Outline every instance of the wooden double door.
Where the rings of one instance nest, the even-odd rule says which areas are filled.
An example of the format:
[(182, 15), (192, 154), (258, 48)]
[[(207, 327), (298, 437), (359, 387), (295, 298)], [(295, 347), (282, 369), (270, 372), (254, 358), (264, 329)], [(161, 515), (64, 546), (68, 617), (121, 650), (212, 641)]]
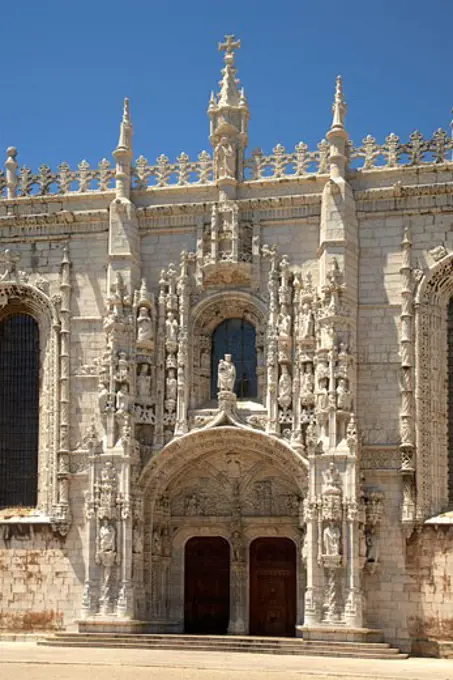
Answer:
[[(276, 636), (294, 636), (296, 621), (296, 546), (290, 539), (262, 537), (254, 540), (250, 545), (249, 600), (249, 627), (251, 635)], [(230, 545), (223, 537), (194, 537), (187, 542), (185, 550), (185, 593), (184, 600), (185, 632), (195, 634), (227, 634), (230, 615)]]

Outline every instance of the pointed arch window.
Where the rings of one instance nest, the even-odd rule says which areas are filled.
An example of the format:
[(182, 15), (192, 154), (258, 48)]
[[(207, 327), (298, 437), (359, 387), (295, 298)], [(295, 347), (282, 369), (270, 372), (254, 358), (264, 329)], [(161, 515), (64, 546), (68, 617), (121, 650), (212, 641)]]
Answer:
[(33, 317), (26, 313), (16, 313), (0, 320), (0, 507), (33, 506), (37, 505), (38, 449), (39, 411), (39, 370), (40, 360), (38, 324)]
[(216, 398), (218, 390), (217, 383), (218, 364), (225, 354), (231, 354), (236, 368), (236, 381), (234, 390), (239, 399), (253, 399), (257, 397), (257, 367), (256, 334), (255, 327), (247, 320), (236, 318), (229, 318), (220, 323), (213, 332), (212, 341), (211, 392), (211, 398)]

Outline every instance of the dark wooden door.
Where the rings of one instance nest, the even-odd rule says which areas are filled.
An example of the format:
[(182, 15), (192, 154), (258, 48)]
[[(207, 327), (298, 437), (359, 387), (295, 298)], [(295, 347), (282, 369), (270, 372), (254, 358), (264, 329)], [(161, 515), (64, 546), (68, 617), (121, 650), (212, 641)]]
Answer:
[(257, 538), (252, 543), (250, 549), (250, 634), (254, 635), (277, 636), (294, 636), (296, 621), (296, 551), (295, 544), (288, 538)]
[(226, 634), (228, 630), (230, 602), (230, 550), (229, 543), (221, 537), (196, 537), (189, 540), (186, 545), (185, 554), (185, 632), (196, 634)]

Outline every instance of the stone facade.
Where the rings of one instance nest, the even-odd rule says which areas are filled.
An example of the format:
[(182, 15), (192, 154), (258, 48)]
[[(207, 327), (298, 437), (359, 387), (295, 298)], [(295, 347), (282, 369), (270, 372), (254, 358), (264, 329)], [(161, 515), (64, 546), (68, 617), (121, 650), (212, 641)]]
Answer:
[[(0, 231), (3, 271), (0, 277), (0, 321), (15, 309), (31, 314), (39, 325), (41, 353), (37, 508), (4, 508), (0, 513), (0, 628), (39, 629), (73, 625), (76, 620), (112, 628), (128, 621), (146, 621), (151, 631), (184, 631), (185, 544), (192, 537), (222, 536), (230, 544), (230, 633), (249, 633), (250, 545), (259, 537), (285, 537), (296, 545), (296, 633), (310, 638), (366, 634), (366, 628), (382, 629), (386, 640), (407, 649), (426, 638), (452, 637), (451, 536), (449, 524), (448, 456), (447, 307), (453, 292), (453, 143), (441, 129), (428, 140), (415, 131), (405, 144), (392, 133), (381, 146), (370, 136), (355, 148), (345, 128), (346, 107), (341, 78), (337, 79), (331, 127), (314, 152), (301, 142), (290, 153), (278, 144), (271, 154), (247, 153), (248, 101), (236, 78), (234, 37), (226, 36), (220, 92), (209, 101), (211, 154), (203, 151), (195, 162), (182, 153), (174, 163), (162, 154), (153, 166), (142, 156), (133, 162), (131, 117), (126, 99), (114, 168), (104, 158), (96, 169), (83, 162), (73, 171), (63, 162), (55, 172), (43, 165), (36, 173), (18, 165), (17, 149), (9, 148), (5, 171), (0, 174)], [(257, 399), (241, 401), (234, 393), (229, 359), (221, 366), (217, 399), (211, 400), (213, 331), (226, 319), (246, 319), (256, 330)]]

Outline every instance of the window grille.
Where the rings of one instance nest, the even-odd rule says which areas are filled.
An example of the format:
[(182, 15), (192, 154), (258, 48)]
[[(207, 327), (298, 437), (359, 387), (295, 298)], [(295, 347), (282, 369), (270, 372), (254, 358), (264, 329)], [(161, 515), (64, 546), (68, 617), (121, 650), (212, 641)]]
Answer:
[(257, 397), (257, 371), (256, 332), (254, 326), (245, 319), (227, 319), (218, 325), (212, 336), (211, 394), (211, 398), (216, 398), (218, 392), (217, 383), (219, 361), (227, 354), (231, 354), (236, 368), (236, 379), (234, 390), (239, 399), (244, 399), (248, 398), (252, 399)]
[(37, 502), (38, 433), (39, 419), (39, 332), (37, 323), (30, 315), (20, 313), (9, 317), (0, 322), (0, 507), (35, 506)]

